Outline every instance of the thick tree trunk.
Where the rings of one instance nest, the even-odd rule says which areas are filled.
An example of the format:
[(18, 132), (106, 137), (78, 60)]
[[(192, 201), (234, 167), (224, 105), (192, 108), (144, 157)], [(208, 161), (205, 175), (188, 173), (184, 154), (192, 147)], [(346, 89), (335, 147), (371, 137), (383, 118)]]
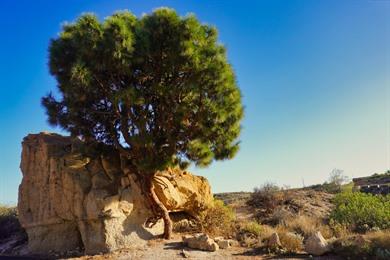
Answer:
[(167, 209), (163, 203), (161, 202), (156, 194), (154, 189), (153, 178), (151, 178), (150, 181), (150, 193), (152, 197), (154, 204), (155, 202), (158, 208), (161, 213), (161, 217), (163, 218), (164, 224), (164, 233), (163, 235), (165, 239), (171, 239), (173, 225), (169, 215), (169, 213)]
[(141, 182), (141, 186), (146, 197), (150, 205), (152, 212), (154, 216), (146, 221), (146, 225), (150, 227), (154, 226), (161, 217), (164, 222), (164, 232), (163, 237), (166, 239), (170, 239), (172, 235), (172, 231), (173, 225), (171, 220), (167, 209), (163, 203), (159, 199), (154, 189), (153, 178), (154, 180), (154, 174), (150, 175), (141, 175), (142, 177)]
[(170, 239), (172, 235), (173, 224), (170, 218), (169, 213), (167, 209), (164, 204), (160, 201), (156, 193), (155, 193), (153, 181), (154, 179), (155, 173), (148, 174), (144, 173), (144, 174), (140, 173), (134, 168), (130, 170), (128, 169), (130, 168), (127, 160), (121, 158), (121, 167), (124, 172), (130, 171), (131, 172), (136, 173), (141, 189), (148, 202), (149, 205), (154, 216), (146, 221), (146, 226), (153, 226), (161, 217), (164, 222), (164, 233), (163, 235), (165, 239)]

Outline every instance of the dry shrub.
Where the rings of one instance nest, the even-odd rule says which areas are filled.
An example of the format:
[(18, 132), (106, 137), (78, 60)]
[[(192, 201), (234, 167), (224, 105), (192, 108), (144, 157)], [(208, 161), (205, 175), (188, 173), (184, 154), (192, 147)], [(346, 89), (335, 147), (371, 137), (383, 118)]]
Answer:
[(333, 232), (329, 226), (324, 224), (322, 220), (318, 218), (314, 217), (310, 217), (305, 215), (301, 215), (294, 217), (284, 222), (284, 224), (289, 230), (299, 234), (305, 237), (306, 238), (315, 233), (319, 230), (324, 237), (325, 238), (330, 238), (333, 236)]
[(263, 228), (260, 224), (254, 221), (247, 221), (243, 222), (240, 222), (238, 226), (238, 231), (237, 238), (241, 245), (241, 246), (246, 247), (256, 247), (260, 246), (260, 240), (259, 238), (262, 232)]
[(276, 208), (267, 220), (266, 222), (271, 225), (275, 226), (280, 224), (284, 224), (290, 221), (294, 216), (291, 212), (285, 209), (281, 208)]
[(272, 234), (276, 232), (276, 230), (272, 227), (268, 225), (262, 225), (262, 231), (260, 235), (260, 240), (263, 241), (266, 239), (268, 239)]
[(267, 225), (262, 225), (257, 222), (253, 221), (249, 221), (247, 222), (242, 222), (239, 224), (239, 228), (237, 236), (237, 238), (240, 242), (242, 246), (247, 247), (258, 247), (262, 245), (262, 242), (269, 238), (272, 234), (272, 233), (276, 232), (275, 229)]
[(379, 231), (375, 231), (369, 232), (364, 235), (359, 235), (353, 234), (349, 236), (343, 237), (339, 239), (333, 244), (334, 248), (334, 252), (339, 255), (349, 257), (353, 256), (357, 259), (390, 259), (390, 230), (383, 230)]
[(302, 251), (303, 247), (303, 237), (300, 235), (292, 232), (284, 225), (278, 225), (275, 230), (277, 233), (280, 239), (280, 241), (284, 250), (288, 253), (296, 253)]
[(365, 241), (363, 241), (355, 235), (344, 237), (343, 237), (336, 240), (333, 244), (333, 251), (338, 255), (346, 257), (362, 257), (359, 259), (365, 258), (369, 255), (371, 250), (370, 245), (370, 244)]
[(365, 237), (371, 241), (373, 247), (380, 248), (389, 249), (390, 251), (390, 229), (387, 230), (373, 231), (366, 234)]
[(212, 206), (206, 209), (205, 211), (201, 212), (199, 218), (202, 231), (210, 235), (215, 236), (223, 236), (227, 237), (235, 235), (235, 214), (232, 208), (225, 205), (223, 201), (215, 199)]
[(266, 217), (273, 213), (277, 206), (281, 204), (284, 198), (283, 193), (280, 188), (276, 185), (272, 183), (264, 183), (261, 187), (255, 188), (251, 196), (247, 202), (248, 205), (257, 210), (256, 217), (259, 219)]
[(340, 238), (342, 238), (350, 236), (352, 233), (349, 228), (345, 225), (334, 221), (334, 220), (331, 219), (329, 223), (329, 225), (335, 237)]
[(329, 239), (333, 237), (334, 237), (334, 233), (332, 229), (327, 225), (321, 224), (322, 225), (318, 226), (318, 229), (321, 233), (325, 239)]

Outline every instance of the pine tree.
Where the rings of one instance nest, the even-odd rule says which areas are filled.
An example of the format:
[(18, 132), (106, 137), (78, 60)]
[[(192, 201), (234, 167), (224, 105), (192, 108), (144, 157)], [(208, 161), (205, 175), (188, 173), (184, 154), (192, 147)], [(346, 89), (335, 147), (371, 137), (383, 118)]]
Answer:
[(116, 13), (100, 22), (94, 14), (83, 14), (76, 22), (64, 25), (62, 31), (57, 38), (51, 40), (49, 50), (49, 65), (51, 74), (56, 78), (60, 98), (56, 98), (52, 93), (42, 98), (42, 104), (46, 109), (49, 123), (61, 127), (72, 135), (86, 141), (102, 143), (120, 152), (122, 158), (142, 182), (142, 188), (149, 198), (156, 219), (163, 218), (165, 225), (165, 238), (171, 238), (172, 224), (167, 210), (155, 194), (152, 181), (156, 172), (171, 166), (185, 167), (192, 162), (199, 166), (207, 166), (214, 160), (231, 159), (237, 152), (239, 145), (240, 122), (243, 116), (240, 91), (237, 86), (233, 69), (227, 60), (225, 47), (218, 42), (217, 31), (214, 27), (200, 23), (194, 15), (180, 16), (172, 9), (160, 8), (147, 15), (138, 18), (128, 11)]

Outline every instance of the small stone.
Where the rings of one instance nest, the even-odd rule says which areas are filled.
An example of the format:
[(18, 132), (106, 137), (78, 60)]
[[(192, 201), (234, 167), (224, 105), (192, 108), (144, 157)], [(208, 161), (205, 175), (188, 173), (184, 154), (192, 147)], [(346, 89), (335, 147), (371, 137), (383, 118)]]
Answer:
[(224, 240), (224, 237), (220, 236), (217, 237), (216, 238), (215, 236), (214, 241), (218, 243), (218, 241), (223, 240)]
[(239, 246), (239, 242), (238, 241), (233, 239), (229, 239), (228, 242), (229, 240), (229, 245), (232, 246)]
[(277, 233), (273, 233), (270, 237), (267, 242), (267, 246), (272, 249), (281, 248), (282, 246), (280, 240), (280, 239)]
[(188, 252), (186, 252), (183, 248), (181, 254), (184, 258), (189, 258), (190, 256)]
[(187, 243), (189, 239), (193, 237), (193, 235), (189, 235), (187, 234), (188, 235), (183, 235), (182, 238), (183, 242), (186, 243)]
[(225, 240), (219, 240), (217, 243), (219, 247), (219, 248), (224, 249), (229, 248), (230, 246), (229, 241), (224, 239)]
[(223, 238), (225, 237), (220, 236), (219, 237), (215, 237), (214, 240), (218, 245), (220, 247), (218, 248), (225, 249), (230, 247), (230, 243), (229, 240), (225, 239)]

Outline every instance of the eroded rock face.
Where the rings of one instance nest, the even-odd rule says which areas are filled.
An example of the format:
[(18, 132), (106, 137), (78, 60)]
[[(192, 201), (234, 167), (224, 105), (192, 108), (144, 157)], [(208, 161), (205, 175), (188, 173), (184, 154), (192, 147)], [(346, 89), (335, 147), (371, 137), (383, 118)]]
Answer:
[(211, 204), (213, 199), (209, 184), (206, 178), (199, 176), (194, 176), (188, 172), (177, 169), (172, 169), (162, 172), (158, 172), (154, 183), (156, 188), (155, 189), (157, 195), (161, 201), (167, 208), (170, 211), (176, 212), (183, 211), (191, 215), (196, 216), (201, 211)]
[[(112, 155), (105, 157), (89, 158), (82, 155), (81, 151), (82, 143), (56, 134), (42, 133), (28, 135), (23, 141), (21, 168), (23, 175), (22, 183), (19, 188), (19, 196), (18, 207), (20, 223), (25, 228), (29, 238), (29, 249), (34, 253), (46, 253), (52, 251), (62, 252), (80, 247), (85, 248), (85, 252), (89, 254), (112, 251), (121, 248), (141, 245), (154, 236), (163, 232), (162, 222), (155, 225), (153, 229), (149, 229), (144, 226), (146, 219), (150, 217), (151, 213), (139, 187), (135, 176), (128, 172), (124, 173), (121, 169), (119, 155)], [(155, 183), (157, 195), (170, 211), (184, 211), (191, 214), (206, 206), (212, 198), (209, 186), (206, 179), (177, 171), (161, 172)]]

